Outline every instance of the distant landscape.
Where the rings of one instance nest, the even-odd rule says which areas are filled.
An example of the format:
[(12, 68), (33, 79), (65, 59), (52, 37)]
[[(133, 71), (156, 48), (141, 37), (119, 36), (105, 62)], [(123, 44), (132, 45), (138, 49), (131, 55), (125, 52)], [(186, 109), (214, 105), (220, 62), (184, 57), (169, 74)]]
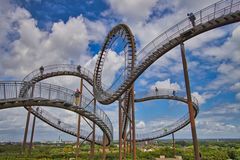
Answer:
[[(39, 142), (35, 143), (31, 155), (27, 154), (21, 154), (21, 143), (16, 142), (16, 143), (11, 142), (7, 143), (2, 142), (0, 146), (0, 159), (56, 159), (62, 160), (63, 159), (75, 159), (75, 147), (74, 143), (67, 142), (69, 144), (59, 143), (43, 143)], [(236, 160), (240, 160), (240, 139), (208, 139), (203, 140), (199, 140), (199, 144), (202, 157), (203, 160), (225, 160), (229, 159)], [(174, 153), (172, 147), (172, 140), (160, 140), (158, 141), (152, 141), (147, 144), (143, 143), (138, 143), (137, 152), (137, 159), (145, 160), (154, 160), (162, 155), (168, 158), (174, 157)], [(182, 156), (183, 160), (190, 160), (194, 159), (193, 154), (193, 148), (191, 140), (186, 140), (180, 139), (176, 141), (176, 156)], [(106, 159), (113, 160), (118, 158), (118, 147), (116, 142), (106, 149), (107, 155)], [(81, 147), (80, 159), (86, 160), (89, 159), (90, 144), (83, 144)], [(96, 146), (94, 159), (102, 159), (102, 150), (101, 146)], [(131, 159), (131, 155), (128, 155), (128, 159)]]

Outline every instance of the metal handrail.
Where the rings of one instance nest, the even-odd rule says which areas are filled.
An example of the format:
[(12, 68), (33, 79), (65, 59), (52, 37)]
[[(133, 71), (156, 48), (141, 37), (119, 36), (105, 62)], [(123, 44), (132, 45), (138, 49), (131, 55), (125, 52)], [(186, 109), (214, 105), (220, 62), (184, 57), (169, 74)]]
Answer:
[[(189, 115), (188, 113), (186, 114), (175, 122), (166, 126), (156, 126), (153, 128), (157, 128), (152, 131), (145, 133), (140, 133), (136, 134), (136, 140), (138, 141), (142, 141), (155, 139), (163, 137), (177, 131), (178, 130), (184, 127), (188, 124), (190, 123)], [(187, 103), (187, 100), (186, 93), (180, 90), (169, 89), (161, 88), (157, 88), (157, 90), (152, 90), (143, 92), (139, 92), (135, 94), (135, 101), (137, 102), (141, 102), (147, 99), (160, 99), (164, 98), (182, 101), (186, 103)], [(192, 97), (192, 101), (195, 112), (195, 117), (196, 117), (199, 111), (198, 103), (197, 99), (193, 96)]]
[[(44, 70), (43, 75), (50, 74), (56, 72), (62, 72), (67, 71), (65, 72), (79, 73), (85, 76), (84, 77), (85, 79), (86, 77), (88, 82), (91, 81), (92, 83), (93, 79), (93, 73), (91, 72), (87, 69), (79, 65), (67, 64), (54, 64), (52, 65), (44, 66)], [(36, 78), (42, 76), (39, 69), (36, 69), (27, 75), (23, 80), (23, 81), (30, 82)], [(103, 113), (104, 118), (102, 119), (107, 119), (105, 120), (110, 121), (109, 117), (104, 114)], [(89, 102), (91, 101), (91, 100), (85, 97), (84, 97), (83, 101), (86, 100)], [(99, 110), (95, 111), (101, 115), (103, 115), (100, 113), (104, 111), (99, 112)], [(113, 128), (111, 123), (111, 129), (113, 132)], [(78, 66), (80, 66), (80, 71), (78, 70)], [(103, 86), (105, 86), (104, 83)]]
[[(41, 107), (36, 107), (38, 108), (32, 107), (31, 110), (37, 117), (54, 126), (56, 126), (57, 124), (58, 129), (59, 129), (77, 137), (77, 127), (70, 124), (68, 124), (60, 120), (59, 118), (55, 117), (50, 113)], [(89, 133), (88, 131), (81, 128), (80, 130), (81, 136), (83, 139), (87, 138), (87, 137)], [(104, 136), (96, 135), (96, 142), (99, 144), (101, 144)], [(89, 141), (92, 139), (88, 139)]]
[(112, 138), (113, 129), (112, 124), (109, 118), (103, 110), (98, 107), (96, 108), (96, 112), (94, 112), (94, 108), (93, 104), (89, 105), (90, 100), (86, 97), (82, 95), (82, 105), (77, 107), (74, 103), (75, 100), (74, 95), (75, 92), (69, 89), (60, 86), (44, 83), (36, 83), (34, 86), (34, 90), (33, 97), (30, 97), (31, 90), (29, 89), (24, 95), (21, 95), (20, 91), (23, 85), (33, 85), (24, 82), (18, 81), (0, 81), (0, 101), (6, 101), (15, 99), (16, 100), (24, 100), (28, 98), (28, 99), (37, 98), (45, 99), (57, 101), (64, 101), (64, 102), (76, 107), (78, 109), (87, 111), (93, 115), (95, 115), (98, 119), (102, 120), (107, 127), (109, 131), (110, 138)]
[[(137, 51), (136, 58), (136, 64), (133, 71), (134, 76), (138, 74), (140, 72), (142, 72), (141, 68), (143, 63), (144, 64), (149, 62), (145, 61), (152, 55), (156, 52), (166, 44), (167, 44), (172, 40), (176, 38), (181, 37), (181, 34), (189, 30), (193, 29), (193, 27), (189, 19), (190, 18), (186, 18), (181, 21), (164, 32), (158, 36), (149, 43), (138, 52)], [(195, 13), (194, 14), (196, 18), (195, 23), (196, 26), (203, 24), (205, 24), (208, 22), (213, 20), (236, 12), (240, 10), (240, 0), (222, 0), (220, 1), (215, 3)], [(122, 80), (117, 79), (118, 83), (117, 82), (113, 82), (114, 85), (111, 85), (111, 87), (101, 91), (102, 92), (96, 94), (98, 99), (102, 99), (103, 100), (107, 98), (112, 97), (113, 94), (117, 92), (121, 85), (125, 83), (130, 83), (125, 81), (130, 80), (133, 78), (130, 74), (129, 77), (125, 78), (121, 78)], [(124, 74), (122, 74), (121, 77), (124, 77)], [(126, 72), (127, 68), (125, 68)]]

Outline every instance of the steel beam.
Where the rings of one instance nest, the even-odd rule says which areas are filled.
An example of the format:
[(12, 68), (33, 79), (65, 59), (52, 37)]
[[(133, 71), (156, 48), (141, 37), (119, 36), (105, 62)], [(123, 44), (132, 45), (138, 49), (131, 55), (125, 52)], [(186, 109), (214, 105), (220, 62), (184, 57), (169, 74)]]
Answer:
[(29, 147), (29, 154), (31, 154), (32, 149), (33, 139), (34, 135), (35, 127), (36, 116), (34, 115), (33, 119), (32, 128), (31, 137)]
[(31, 107), (29, 107), (27, 115), (26, 123), (25, 127), (24, 138), (22, 148), (22, 152), (25, 153), (25, 150), (27, 139), (28, 130), (30, 118), (31, 112), (30, 111)]
[(172, 141), (173, 145), (172, 143), (173, 147), (172, 145), (173, 150), (173, 154), (175, 158), (175, 142), (174, 133), (172, 133)]
[(124, 160), (126, 160), (126, 146), (127, 148), (126, 140), (127, 142), (126, 135), (126, 128), (124, 131)]
[[(28, 107), (28, 112), (26, 122), (25, 128), (24, 137), (22, 148), (22, 152), (25, 153), (25, 149), (27, 141), (27, 137), (29, 124), (31, 111), (31, 106)], [(32, 88), (31, 95), (29, 96), (33, 97), (35, 85), (33, 85)]]
[(102, 152), (103, 156), (102, 154), (103, 158), (101, 159), (105, 160), (106, 158), (106, 149), (105, 151), (106, 145), (106, 136), (103, 132), (103, 154)]
[(184, 44), (183, 41), (180, 45), (181, 49), (181, 53), (183, 66), (184, 75), (186, 91), (187, 95), (188, 105), (190, 120), (192, 135), (194, 150), (194, 154), (195, 160), (200, 160), (199, 155), (198, 142), (196, 130), (194, 115), (194, 111), (192, 101), (190, 85), (190, 82), (188, 74), (187, 59), (186, 61), (185, 50)]
[(119, 160), (122, 160), (122, 113), (121, 106), (121, 102), (119, 99)]
[(134, 144), (132, 144), (133, 148), (133, 160), (136, 160), (136, 139), (135, 134), (136, 136), (135, 129), (135, 111), (134, 96), (134, 86), (133, 86), (131, 91), (132, 93), (131, 101), (132, 113), (132, 137), (133, 135), (132, 139), (132, 143)]
[[(90, 159), (94, 159), (95, 144), (95, 124), (93, 121), (93, 132), (92, 137), (91, 148), (90, 155)], [(94, 113), (96, 113), (96, 100), (94, 97)]]
[[(77, 160), (79, 156), (80, 144), (79, 145), (80, 138), (80, 128), (81, 124), (80, 126), (81, 122), (81, 116), (82, 115), (78, 114), (78, 118), (77, 129), (77, 136), (76, 151), (76, 158)], [(82, 101), (83, 87), (83, 80), (81, 77), (80, 84), (80, 104), (79, 104), (81, 107)]]

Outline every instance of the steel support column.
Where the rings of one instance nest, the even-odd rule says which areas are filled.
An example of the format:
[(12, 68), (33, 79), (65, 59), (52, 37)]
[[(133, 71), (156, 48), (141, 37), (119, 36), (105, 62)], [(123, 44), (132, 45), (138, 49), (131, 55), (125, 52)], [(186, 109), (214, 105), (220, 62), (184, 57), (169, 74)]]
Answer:
[[(31, 109), (31, 106), (29, 106), (28, 111), (26, 122), (24, 134), (24, 138), (22, 148), (22, 152), (25, 153), (25, 150), (27, 139), (28, 130), (30, 118), (31, 112), (30, 113)], [(31, 95), (29, 96), (33, 97), (33, 96), (35, 85), (33, 85), (32, 88)]]
[(101, 159), (105, 160), (106, 158), (106, 149), (105, 151), (106, 145), (106, 136), (103, 132), (103, 158)]
[(29, 124), (31, 112), (30, 111), (31, 107), (29, 107), (27, 115), (26, 124), (25, 126), (24, 137), (22, 148), (22, 152), (25, 153), (25, 149), (26, 145), (27, 137)]
[(121, 102), (119, 99), (119, 160), (122, 160), (122, 113), (121, 106)]
[[(92, 137), (91, 148), (90, 155), (90, 159), (94, 159), (95, 144), (95, 124), (93, 121), (93, 132)], [(94, 97), (94, 113), (96, 113), (96, 100)]]
[(134, 96), (134, 85), (133, 85), (131, 93), (132, 94), (131, 97), (132, 95), (131, 100), (132, 114), (132, 140), (133, 154), (133, 160), (136, 160), (136, 139), (135, 134), (136, 136), (135, 129), (135, 111)]
[(129, 150), (129, 146), (128, 137), (126, 137), (126, 142), (127, 140), (126, 145), (126, 151), (128, 155)]
[(33, 119), (32, 128), (31, 137), (29, 147), (29, 154), (31, 154), (32, 147), (33, 139), (34, 135), (35, 127), (36, 116), (34, 115)]
[(127, 141), (126, 136), (126, 130), (125, 128), (124, 135), (124, 160), (126, 160), (126, 146), (127, 148), (126, 141)]
[[(78, 159), (79, 155), (80, 145), (79, 140), (80, 142), (80, 130), (81, 124), (80, 126), (81, 122), (81, 116), (82, 115), (78, 114), (78, 118), (77, 129), (77, 136), (76, 151), (76, 159)], [(83, 80), (81, 77), (80, 84), (80, 104), (79, 104), (81, 107), (82, 101), (83, 87)]]
[[(129, 134), (130, 135), (130, 139), (129, 139), (129, 145), (131, 145), (129, 146), (129, 153), (132, 153), (132, 124), (131, 123), (133, 123), (131, 122), (131, 123), (129, 123), (129, 132), (131, 133)], [(130, 114), (131, 115), (131, 114)], [(131, 117), (132, 117), (132, 116)]]
[(173, 145), (172, 143), (173, 147), (172, 145), (173, 149), (173, 154), (175, 158), (175, 142), (174, 133), (172, 133), (172, 141)]
[(181, 43), (180, 45), (181, 49), (181, 53), (183, 66), (184, 75), (186, 91), (187, 95), (188, 105), (190, 120), (192, 135), (194, 150), (194, 154), (195, 160), (200, 160), (199, 155), (198, 142), (196, 130), (194, 115), (194, 111), (192, 103), (191, 93), (190, 84), (188, 73), (187, 60), (186, 61), (185, 50), (184, 43)]

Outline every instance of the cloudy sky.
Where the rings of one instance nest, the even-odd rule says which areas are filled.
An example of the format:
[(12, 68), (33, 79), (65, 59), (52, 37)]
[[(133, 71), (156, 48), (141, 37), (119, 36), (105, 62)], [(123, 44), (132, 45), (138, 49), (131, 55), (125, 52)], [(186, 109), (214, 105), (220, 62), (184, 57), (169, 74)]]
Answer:
[[(112, 27), (120, 23), (128, 24), (136, 39), (138, 51), (158, 35), (186, 17), (187, 13), (197, 11), (217, 1), (218, 0), (204, 0), (200, 2), (196, 0), (174, 0), (170, 1), (164, 0), (120, 0), (79, 1), (55, 0), (50, 1), (44, 0), (1, 0), (0, 7), (0, 80), (21, 80), (26, 75), (41, 65), (60, 64), (80, 64), (93, 71), (98, 53), (105, 37)], [(192, 93), (198, 100), (200, 105), (200, 112), (196, 120), (198, 137), (203, 138), (240, 138), (240, 104), (240, 25), (236, 23), (209, 31), (185, 42)], [(158, 60), (143, 73), (135, 83), (137, 93), (151, 90), (157, 87), (185, 91), (179, 45)], [(178, 102), (164, 100), (136, 103), (136, 111), (137, 133), (152, 131), (156, 127), (161, 128), (172, 123), (187, 113), (187, 106)], [(27, 110), (21, 108), (0, 110), (0, 141), (22, 141)], [(73, 140), (73, 137), (60, 132), (37, 119), (35, 140), (55, 140), (60, 136), (65, 140)], [(75, 77), (57, 77), (45, 81), (67, 87), (73, 90), (79, 86), (79, 79)], [(119, 55), (112, 53), (108, 58), (107, 68), (111, 68), (105, 74), (106, 81), (110, 81), (116, 71), (121, 67), (117, 64), (121, 61)], [(66, 122), (76, 126), (77, 114), (62, 110), (46, 108), (51, 113), (57, 117), (61, 117)], [(110, 117), (114, 126), (114, 137), (117, 138), (118, 111), (116, 103), (106, 106), (100, 105)], [(176, 133), (176, 138), (191, 138), (191, 132), (189, 126)]]

